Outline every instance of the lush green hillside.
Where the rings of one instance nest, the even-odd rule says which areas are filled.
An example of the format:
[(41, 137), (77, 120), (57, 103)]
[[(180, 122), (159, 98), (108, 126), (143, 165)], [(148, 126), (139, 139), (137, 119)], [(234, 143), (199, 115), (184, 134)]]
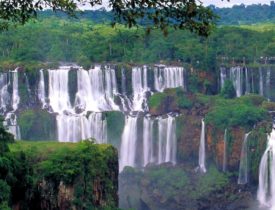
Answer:
[(118, 163), (117, 152), (111, 145), (97, 145), (90, 142), (70, 143), (48, 142), (27, 142), (21, 141), (15, 143), (9, 144), (9, 149), (0, 154), (0, 196), (0, 209), (9, 209), (8, 206), (16, 205), (21, 209), (68, 209), (75, 208), (80, 209), (84, 208), (93, 209), (116, 209), (118, 202), (117, 192), (118, 188)]
[(29, 63), (28, 68), (31, 68), (32, 64), (38, 69), (37, 62), (43, 63), (64, 61), (69, 62), (76, 62), (85, 66), (89, 65), (93, 62), (123, 62), (146, 63), (153, 63), (161, 61), (172, 62), (179, 61), (191, 64), (195, 67), (212, 70), (216, 67), (216, 58), (227, 57), (242, 60), (244, 56), (250, 63), (262, 56), (274, 56), (275, 48), (275, 25), (271, 24), (262, 26), (220, 27), (214, 30), (212, 35), (208, 39), (202, 38), (185, 31), (175, 31), (171, 29), (168, 36), (164, 37), (161, 31), (152, 31), (150, 35), (146, 36), (141, 26), (139, 29), (128, 29), (123, 26), (117, 26), (113, 28), (108, 24), (95, 24), (90, 21), (81, 20), (79, 21), (74, 21), (62, 19), (50, 18), (50, 19), (33, 22), (23, 26), (0, 33), (0, 62), (2, 68), (9, 67), (12, 63), (15, 67), (19, 63)]

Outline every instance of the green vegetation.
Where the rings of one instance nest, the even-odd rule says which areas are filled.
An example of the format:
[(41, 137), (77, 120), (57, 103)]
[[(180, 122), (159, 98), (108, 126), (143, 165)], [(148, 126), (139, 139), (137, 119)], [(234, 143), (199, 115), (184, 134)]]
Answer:
[(274, 24), (267, 25), (263, 31), (259, 25), (259, 30), (256, 30), (258, 26), (250, 27), (220, 27), (214, 30), (213, 34), (207, 39), (195, 36), (191, 33), (186, 31), (175, 31), (171, 29), (168, 36), (164, 37), (161, 31), (157, 30), (152, 31), (149, 35), (145, 35), (145, 29), (141, 27), (138, 29), (129, 29), (118, 24), (114, 29), (108, 24), (96, 24), (85, 19), (75, 21), (68, 19), (59, 19), (53, 17), (46, 19), (41, 19), (35, 22), (30, 22), (24, 26), (20, 26), (0, 33), (0, 63), (2, 69), (8, 69), (19, 65), (31, 70), (36, 69), (32, 66), (53, 65), (59, 61), (76, 62), (87, 67), (93, 62), (152, 63), (161, 61), (165, 62), (178, 61), (191, 64), (193, 67), (209, 71), (216, 71), (216, 58), (224, 57), (242, 59), (245, 57), (247, 62), (252, 62), (262, 56), (273, 56), (275, 30)]
[[(0, 169), (1, 173), (0, 180), (1, 189), (0, 204), (4, 205), (8, 204), (10, 206), (20, 201), (20, 206), (28, 206), (24, 209), (35, 209), (41, 205), (39, 197), (46, 193), (51, 195), (43, 198), (52, 205), (57, 207), (57, 196), (61, 185), (68, 189), (68, 195), (71, 200), (68, 208), (74, 206), (79, 209), (85, 208), (90, 209), (102, 209), (115, 208), (117, 205), (117, 181), (116, 177), (118, 172), (117, 153), (115, 149), (108, 145), (101, 145), (93, 144), (93, 142), (87, 141), (76, 143), (42, 142), (20, 142), (9, 144), (10, 151), (0, 157)], [(102, 193), (101, 197), (96, 196), (94, 192)], [(76, 188), (70, 195), (70, 187)]]
[(236, 97), (236, 92), (234, 87), (232, 81), (228, 80), (226, 80), (223, 87), (221, 91), (221, 96), (227, 99), (234, 98)]
[(151, 109), (156, 109), (160, 107), (163, 103), (166, 97), (166, 95), (167, 94), (163, 93), (159, 92), (161, 93), (156, 93), (149, 98), (148, 104)]
[(230, 127), (240, 126), (246, 128), (251, 128), (259, 122), (266, 120), (270, 120), (270, 116), (268, 114), (267, 110), (261, 107), (262, 102), (265, 101), (263, 97), (255, 95), (247, 95), (239, 98), (233, 99), (223, 99), (219, 97), (213, 97), (211, 102), (212, 104), (209, 112), (206, 116), (206, 122), (214, 126), (223, 130)]

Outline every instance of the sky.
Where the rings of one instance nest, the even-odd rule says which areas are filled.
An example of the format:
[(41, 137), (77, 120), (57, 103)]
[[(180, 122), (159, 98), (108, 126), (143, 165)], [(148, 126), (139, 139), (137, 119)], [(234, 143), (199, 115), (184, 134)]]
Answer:
[[(258, 3), (265, 4), (269, 4), (271, 3), (269, 2), (273, 0), (231, 0), (229, 2), (226, 0), (201, 0), (205, 6), (212, 4), (218, 7), (232, 7), (234, 5), (238, 5), (243, 4), (247, 5), (252, 4), (260, 4)], [(101, 0), (103, 1), (103, 5), (102, 6), (98, 6), (92, 9), (98, 9), (104, 6), (105, 7), (107, 7), (108, 3), (107, 5), (108, 0)], [(89, 6), (83, 6), (80, 8), (85, 9), (91, 9), (91, 7)]]

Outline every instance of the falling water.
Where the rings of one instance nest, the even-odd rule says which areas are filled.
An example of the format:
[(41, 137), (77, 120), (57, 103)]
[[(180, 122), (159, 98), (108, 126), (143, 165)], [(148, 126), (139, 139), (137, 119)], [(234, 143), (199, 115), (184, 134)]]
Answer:
[(224, 85), (224, 83), (226, 79), (226, 68), (225, 67), (221, 67), (220, 70), (220, 75), (221, 89)]
[(10, 95), (8, 91), (8, 87), (9, 83), (8, 84), (8, 80), (7, 76), (8, 77), (7, 73), (1, 73), (0, 76), (0, 105), (1, 113), (2, 113), (6, 112), (8, 104), (9, 104), (10, 99)]
[(231, 67), (230, 70), (230, 79), (233, 83), (234, 87), (235, 88), (237, 97), (240, 97), (241, 96), (243, 91), (242, 90), (242, 68), (238, 66), (236, 67)]
[(203, 119), (202, 118), (201, 134), (200, 139), (199, 156), (199, 167), (200, 171), (204, 173), (206, 172), (205, 161), (205, 123)]
[(134, 67), (132, 70), (132, 79), (133, 97), (133, 102), (132, 111), (140, 111), (147, 110), (147, 105), (146, 92), (149, 91), (148, 85), (147, 82), (147, 67), (142, 68)]
[(223, 172), (226, 172), (227, 168), (227, 143), (228, 145), (227, 136), (227, 129), (225, 129), (224, 136), (224, 146), (223, 161)]
[(58, 140), (61, 142), (77, 142), (77, 141), (86, 139), (93, 138), (95, 139), (97, 143), (106, 143), (107, 141), (106, 121), (107, 120), (103, 119), (102, 113), (90, 113), (89, 117), (84, 116), (72, 115), (57, 115), (56, 119), (57, 123)]
[(18, 89), (18, 70), (16, 69), (13, 71), (11, 71), (12, 77), (12, 105), (13, 111), (16, 111), (18, 107), (20, 100)]
[(125, 166), (129, 166), (134, 167), (135, 165), (136, 152), (137, 134), (137, 121), (138, 117), (136, 116), (126, 116), (124, 129), (123, 132), (121, 141), (120, 154), (120, 158), (119, 171), (121, 172)]
[(176, 162), (176, 139), (175, 128), (176, 130), (175, 123), (175, 119), (172, 115), (171, 117), (169, 114), (167, 118), (158, 118), (158, 155), (157, 162), (160, 164), (166, 162), (172, 162), (174, 165)]
[(181, 67), (168, 67), (160, 66), (154, 68), (154, 84), (155, 90), (157, 90), (159, 92), (163, 92), (164, 89), (168, 88), (185, 87), (184, 80), (184, 69)]
[(248, 183), (248, 169), (249, 165), (248, 160), (248, 137), (250, 133), (246, 133), (244, 137), (244, 138), (242, 146), (240, 161), (239, 172), (238, 180), (238, 184), (244, 184)]
[(41, 70), (39, 72), (39, 77), (38, 92), (38, 97), (42, 104), (42, 108), (45, 108), (46, 104), (46, 98), (45, 89), (45, 85), (44, 72), (45, 71)]
[(7, 114), (3, 123), (4, 127), (6, 128), (9, 133), (13, 134), (15, 139), (17, 140), (21, 139), (20, 129), (18, 125), (17, 124), (17, 117), (14, 112), (11, 112), (7, 113)]
[(261, 205), (271, 208), (271, 210), (275, 210), (275, 179), (274, 181), (275, 175), (275, 162), (273, 158), (275, 153), (275, 130), (274, 127), (271, 133), (268, 138), (268, 144), (266, 149), (261, 159), (260, 165), (259, 168), (259, 183), (257, 195), (257, 199), (258, 199)]
[(61, 68), (57, 70), (48, 70), (49, 76), (49, 97), (48, 95), (49, 100), (49, 104), (53, 111), (54, 112), (61, 114), (65, 111), (71, 110), (71, 105), (69, 96), (68, 79), (69, 69), (67, 68)]
[(266, 81), (266, 96), (268, 99), (269, 101), (270, 99), (270, 91), (271, 77), (271, 71), (270, 66), (267, 70)]
[(144, 117), (143, 122), (143, 157), (144, 155), (143, 164), (144, 168), (148, 163), (152, 163), (154, 161), (153, 154), (153, 128), (154, 120), (149, 118), (150, 117)]
[(263, 79), (263, 75), (262, 68), (259, 68), (259, 73), (260, 77), (259, 84), (259, 94), (263, 96), (264, 96), (264, 92)]
[(250, 92), (250, 88), (251, 90), (249, 80), (248, 68), (245, 67), (245, 88), (246, 92), (244, 93), (249, 94)]

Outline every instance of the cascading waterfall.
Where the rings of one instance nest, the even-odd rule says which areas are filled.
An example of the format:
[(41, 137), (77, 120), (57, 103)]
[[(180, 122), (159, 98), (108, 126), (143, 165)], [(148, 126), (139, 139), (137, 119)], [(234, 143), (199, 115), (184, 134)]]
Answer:
[(203, 119), (202, 118), (201, 124), (202, 122), (201, 131), (200, 141), (199, 152), (199, 167), (200, 171), (204, 173), (206, 172), (205, 161), (205, 123)]
[(154, 68), (154, 87), (156, 91), (161, 92), (162, 92), (167, 88), (185, 87), (184, 78), (184, 68), (180, 67), (171, 67), (159, 66)]
[(238, 180), (238, 184), (244, 184), (248, 183), (248, 169), (249, 165), (248, 160), (248, 137), (250, 133), (250, 132), (245, 134), (242, 146), (240, 161), (239, 172)]
[(233, 83), (234, 87), (236, 91), (236, 96), (239, 97), (241, 96), (243, 91), (242, 90), (242, 68), (239, 66), (235, 67), (231, 67), (230, 70), (230, 79)]
[(8, 81), (8, 77), (7, 73), (1, 73), (0, 76), (0, 105), (1, 113), (3, 113), (7, 111), (7, 107), (9, 104), (10, 99), (10, 95), (8, 91), (9, 82)]
[(251, 87), (250, 86), (249, 79), (248, 68), (245, 67), (245, 93), (248, 94), (251, 92)]
[(107, 141), (106, 119), (103, 119), (102, 113), (90, 113), (89, 117), (76, 115), (57, 115), (56, 119), (57, 123), (58, 139), (61, 142), (76, 142), (80, 140), (85, 139), (93, 138), (95, 139), (97, 143), (106, 143)]
[(13, 70), (15, 71), (11, 71), (12, 77), (12, 105), (13, 111), (16, 111), (18, 107), (20, 100), (18, 88), (18, 69)]
[(49, 78), (49, 95), (48, 97), (49, 101), (49, 105), (53, 111), (53, 112), (61, 114), (65, 111), (69, 111), (72, 109), (71, 106), (69, 94), (68, 79), (69, 79), (68, 75), (70, 69), (65, 67), (61, 68), (57, 70), (48, 70)]
[(18, 125), (17, 124), (17, 117), (14, 112), (11, 112), (7, 113), (7, 114), (3, 123), (4, 127), (6, 128), (9, 133), (13, 134), (15, 139), (17, 140), (21, 139), (20, 129)]
[(136, 153), (137, 133), (137, 121), (138, 117), (136, 116), (126, 116), (124, 129), (123, 132), (121, 142), (120, 150), (119, 171), (121, 172), (125, 166), (129, 166), (134, 167), (135, 165)]
[(153, 153), (154, 153), (153, 148), (153, 130), (154, 120), (149, 118), (150, 117), (144, 117), (143, 122), (143, 157), (144, 155), (143, 164), (144, 168), (148, 163), (150, 163), (154, 162)]
[[(120, 171), (122, 171), (125, 166), (137, 167), (141, 164), (144, 168), (147, 164), (152, 163), (161, 164), (167, 162), (171, 162), (172, 164), (176, 164), (176, 154), (177, 150), (176, 139), (176, 122), (174, 116), (169, 115), (164, 117), (160, 117), (155, 119), (146, 115), (143, 119), (143, 132), (142, 139), (143, 137), (142, 146), (138, 140), (139, 135), (138, 130), (138, 116), (126, 116), (126, 120), (125, 125), (122, 136), (120, 151)], [(153, 141), (154, 135), (154, 122), (156, 122), (158, 134), (157, 137), (157, 142), (155, 145)], [(142, 148), (142, 150), (143, 156), (137, 156), (136, 153), (137, 148)]]
[(45, 86), (44, 71), (41, 69), (39, 72), (39, 77), (38, 92), (38, 97), (39, 99), (42, 104), (42, 108), (45, 108), (46, 104), (46, 97), (45, 90)]
[(147, 67), (145, 66), (142, 68), (134, 67), (132, 70), (132, 80), (133, 96), (132, 111), (139, 111), (148, 110), (147, 105), (146, 92), (150, 91), (149, 90), (147, 82)]
[(269, 68), (267, 69), (266, 80), (266, 96), (270, 102), (270, 91), (271, 87), (270, 89), (271, 81), (271, 69)]
[(227, 168), (227, 143), (228, 145), (227, 136), (227, 129), (225, 129), (224, 134), (224, 146), (223, 161), (223, 172), (226, 172)]
[(260, 165), (259, 168), (259, 183), (257, 195), (257, 199), (258, 199), (261, 205), (268, 207), (272, 210), (274, 210), (275, 208), (275, 179), (274, 181), (275, 175), (275, 160), (273, 159), (275, 152), (275, 129), (273, 126), (273, 129), (271, 133), (268, 137), (268, 144), (266, 149), (261, 159)]
[(221, 88), (223, 88), (227, 75), (226, 74), (226, 68), (225, 67), (221, 67), (220, 70), (220, 76)]
[(166, 162), (172, 162), (174, 165), (176, 162), (176, 145), (175, 126), (175, 118), (169, 115), (168, 116), (167, 118), (159, 118), (158, 121), (158, 158), (157, 162), (160, 164)]
[(259, 94), (263, 96), (264, 96), (264, 92), (263, 77), (263, 73), (262, 68), (259, 68), (259, 73), (260, 77), (259, 82)]

